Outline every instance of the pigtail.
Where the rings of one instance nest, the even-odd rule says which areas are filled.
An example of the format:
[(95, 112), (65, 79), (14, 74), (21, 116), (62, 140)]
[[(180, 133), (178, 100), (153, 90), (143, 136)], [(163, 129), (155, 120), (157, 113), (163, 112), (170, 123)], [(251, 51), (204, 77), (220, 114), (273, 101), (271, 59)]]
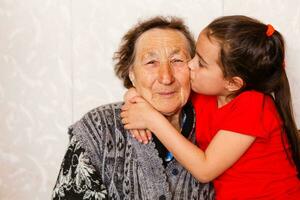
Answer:
[(284, 68), (283, 71), (281, 75), (281, 79), (278, 88), (274, 92), (275, 102), (278, 112), (280, 115), (282, 119), (283, 123), (283, 133), (286, 133), (287, 139), (290, 146), (291, 152), (292, 153), (288, 154), (292, 159), (297, 169), (298, 173), (298, 177), (300, 180), (300, 148), (299, 150), (300, 143), (299, 134), (296, 125), (293, 113), (290, 88), (286, 74)]

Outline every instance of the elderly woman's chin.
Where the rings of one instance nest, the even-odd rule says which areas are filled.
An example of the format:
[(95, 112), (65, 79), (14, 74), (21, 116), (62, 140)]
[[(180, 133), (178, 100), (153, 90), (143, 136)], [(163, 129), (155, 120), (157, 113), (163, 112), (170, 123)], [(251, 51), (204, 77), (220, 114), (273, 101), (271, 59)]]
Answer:
[(155, 96), (157, 97), (151, 100), (150, 101), (150, 105), (151, 103), (153, 107), (164, 115), (167, 116), (171, 116), (179, 113), (182, 108), (187, 102), (189, 95), (189, 93), (185, 93), (187, 94), (179, 94), (175, 95), (170, 94)]

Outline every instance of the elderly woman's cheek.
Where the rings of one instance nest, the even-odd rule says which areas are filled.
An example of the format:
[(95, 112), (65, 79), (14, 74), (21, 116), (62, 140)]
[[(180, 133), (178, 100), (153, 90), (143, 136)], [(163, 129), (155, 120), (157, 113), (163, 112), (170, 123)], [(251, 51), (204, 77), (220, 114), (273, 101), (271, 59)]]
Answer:
[(156, 79), (156, 74), (155, 70), (150, 70), (142, 68), (140, 69), (135, 71), (135, 87), (138, 93), (151, 104), (154, 102), (152, 102), (153, 94), (153, 85)]
[(181, 105), (183, 106), (187, 103), (190, 93), (191, 89), (190, 85), (189, 70), (182, 70), (182, 71), (178, 73), (180, 74), (181, 78), (180, 85), (181, 83), (180, 92), (180, 97)]

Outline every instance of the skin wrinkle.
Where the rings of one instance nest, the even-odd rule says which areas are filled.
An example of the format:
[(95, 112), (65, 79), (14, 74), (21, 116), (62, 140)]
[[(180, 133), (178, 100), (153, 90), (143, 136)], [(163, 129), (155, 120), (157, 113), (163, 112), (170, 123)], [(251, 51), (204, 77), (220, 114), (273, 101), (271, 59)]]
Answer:
[(186, 103), (186, 96), (185, 98), (184, 93), (182, 89), (180, 91), (181, 102), (182, 108)]

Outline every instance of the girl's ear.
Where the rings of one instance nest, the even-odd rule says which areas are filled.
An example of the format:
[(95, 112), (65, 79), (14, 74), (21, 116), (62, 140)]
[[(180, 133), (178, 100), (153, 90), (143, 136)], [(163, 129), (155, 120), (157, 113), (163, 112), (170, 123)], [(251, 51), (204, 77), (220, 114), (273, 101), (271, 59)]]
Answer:
[(237, 76), (230, 78), (230, 80), (228, 80), (226, 87), (226, 89), (230, 92), (234, 92), (239, 90), (244, 86), (244, 82), (243, 79)]

